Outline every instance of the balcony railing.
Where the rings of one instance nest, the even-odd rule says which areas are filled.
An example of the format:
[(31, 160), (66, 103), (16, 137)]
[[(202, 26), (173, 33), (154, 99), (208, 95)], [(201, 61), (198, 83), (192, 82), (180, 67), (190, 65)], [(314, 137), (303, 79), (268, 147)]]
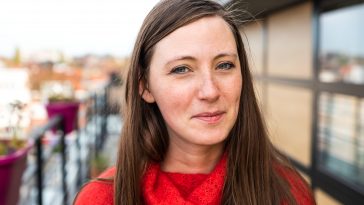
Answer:
[(110, 114), (115, 114), (118, 112), (110, 110), (110, 102), (108, 102), (110, 90), (114, 86), (111, 82), (104, 87), (91, 95), (81, 103), (84, 108), (85, 115), (79, 117), (85, 117), (85, 127), (76, 127), (75, 131), (66, 136), (64, 118), (60, 115), (53, 117), (45, 124), (36, 128), (31, 132), (30, 137), (35, 143), (28, 155), (28, 166), (24, 174), (23, 179), (20, 196), (20, 205), (37, 204), (41, 205), (50, 203), (55, 204), (70, 204), (74, 196), (82, 184), (87, 181), (90, 177), (89, 173), (91, 160), (101, 151), (104, 143), (108, 135), (107, 130), (107, 120)]

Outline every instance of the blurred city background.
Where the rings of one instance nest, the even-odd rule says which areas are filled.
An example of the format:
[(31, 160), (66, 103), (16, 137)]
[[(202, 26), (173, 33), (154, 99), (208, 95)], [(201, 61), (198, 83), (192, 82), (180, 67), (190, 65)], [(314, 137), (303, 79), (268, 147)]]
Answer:
[[(121, 110), (123, 88), (131, 51), (139, 28), (146, 14), (159, 1), (155, 0), (124, 1), (118, 0), (60, 0), (2, 0), (0, 4), (0, 204), (18, 204), (22, 205), (45, 204), (71, 204), (77, 192), (84, 183), (115, 163), (117, 144), (122, 126)], [(255, 82), (256, 91), (262, 111), (265, 116), (272, 141), (294, 164), (312, 187), (319, 205), (354, 204), (364, 204), (364, 39), (364, 0), (316, 0), (312, 1), (298, 0), (256, 1), (225, 0), (219, 2), (232, 8), (241, 22), (239, 26), (244, 40)]]

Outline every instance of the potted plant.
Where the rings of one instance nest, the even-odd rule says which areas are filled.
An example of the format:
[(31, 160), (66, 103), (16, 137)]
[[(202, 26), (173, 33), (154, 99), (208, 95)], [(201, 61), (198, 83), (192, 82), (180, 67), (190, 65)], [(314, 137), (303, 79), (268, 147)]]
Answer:
[(20, 138), (21, 134), (21, 128), (20, 123), (22, 119), (22, 111), (25, 105), (19, 101), (10, 104), (11, 110), (9, 117), (9, 126), (4, 129), (1, 133), (2, 137), (0, 141), (0, 179), (1, 183), (0, 190), (0, 204), (8, 205), (17, 204), (19, 197), (19, 188), (21, 184), (22, 175), (26, 167), (27, 154), (31, 147), (32, 143), (26, 140)]
[(47, 101), (46, 108), (49, 119), (56, 115), (62, 115), (64, 119), (64, 123), (65, 135), (71, 132), (77, 128), (78, 113), (79, 107), (79, 103), (74, 98), (73, 89), (71, 84), (67, 82), (62, 82), (55, 81), (51, 82), (47, 82), (44, 86), (43, 92), (47, 97)]

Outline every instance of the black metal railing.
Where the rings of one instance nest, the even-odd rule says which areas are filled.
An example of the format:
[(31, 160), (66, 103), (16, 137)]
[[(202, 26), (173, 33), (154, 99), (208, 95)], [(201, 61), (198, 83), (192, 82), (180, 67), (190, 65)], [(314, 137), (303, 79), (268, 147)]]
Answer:
[[(116, 99), (121, 99), (122, 97), (121, 87), (122, 83), (119, 79), (111, 78), (111, 80), (103, 87), (95, 91), (87, 100), (86, 104), (88, 105), (86, 109), (86, 124), (92, 126), (94, 129), (92, 133), (88, 133), (88, 137), (92, 139), (87, 149), (88, 152), (86, 162), (86, 170), (91, 170), (91, 161), (98, 157), (104, 146), (104, 144), (110, 134), (116, 134), (114, 133), (109, 133), (108, 126), (109, 126), (108, 121), (110, 115), (115, 115), (120, 116), (120, 109), (121, 105), (120, 102), (115, 102), (115, 98)], [(86, 172), (87, 176), (83, 179), (87, 180), (90, 179), (90, 172)], [(114, 100), (110, 100), (112, 97)], [(85, 128), (85, 129), (87, 133), (87, 128)]]
[[(110, 100), (111, 94), (112, 89), (120, 87), (121, 89), (121, 84), (120, 80), (116, 79), (111, 79), (105, 86), (93, 93), (89, 99), (90, 101), (88, 108), (88, 112), (89, 114), (87, 118), (88, 122), (92, 122), (96, 129), (94, 133), (95, 133), (95, 151), (98, 152), (102, 149), (104, 143), (108, 135), (108, 129), (107, 131), (108, 123), (107, 119), (109, 115), (120, 115), (120, 107), (121, 105), (116, 102), (111, 102)], [(117, 97), (123, 98), (121, 95)]]
[[(70, 203), (69, 198), (69, 192), (67, 180), (67, 164), (69, 161), (68, 152), (68, 146), (74, 145), (66, 139), (65, 124), (64, 119), (60, 114), (48, 120), (44, 125), (34, 128), (30, 134), (29, 138), (34, 142), (34, 146), (29, 155), (30, 160), (26, 173), (27, 176), (23, 177), (23, 186), (28, 190), (28, 194), (24, 194), (27, 196), (21, 196), (22, 201), (21, 205), (36, 204), (41, 205), (50, 203), (49, 199), (45, 202), (45, 191), (51, 186), (60, 185), (62, 189), (57, 189), (57, 199), (59, 199), (59, 194), (62, 194), (61, 204), (66, 205)], [(77, 170), (76, 185), (77, 189), (80, 187), (83, 175), (80, 174), (81, 166), (79, 154), (80, 150), (78, 131), (78, 125), (75, 130), (77, 134), (75, 140), (78, 153), (77, 154)], [(51, 132), (52, 142), (50, 146), (45, 136)], [(61, 174), (60, 181), (54, 179), (56, 174)], [(60, 163), (54, 163), (54, 158), (59, 159), (60, 157)], [(60, 200), (51, 202), (55, 204), (60, 204)], [(56, 183), (48, 183), (53, 180), (57, 181)], [(56, 167), (57, 173), (49, 173), (54, 171)]]
[[(56, 195), (62, 194), (62, 204), (66, 205), (71, 203), (72, 198), (79, 189), (83, 183), (90, 179), (90, 175), (91, 160), (99, 154), (103, 147), (105, 141), (108, 135), (108, 118), (110, 114), (117, 114), (119, 110), (117, 107), (109, 102), (110, 90), (117, 86), (121, 85), (111, 81), (108, 84), (96, 91), (87, 98), (80, 102), (82, 107), (86, 110), (85, 121), (85, 127), (79, 127), (78, 123), (75, 126), (75, 141), (70, 141), (66, 135), (64, 119), (60, 114), (50, 119), (43, 125), (35, 128), (30, 134), (29, 138), (34, 141), (34, 145), (29, 155), (31, 167), (28, 166), (26, 175), (23, 179), (23, 186), (28, 190), (28, 194), (24, 194), (21, 205), (35, 204), (42, 205), (49, 202), (45, 197), (49, 180), (55, 180), (50, 177), (45, 177), (55, 170), (60, 170), (56, 173), (61, 175), (60, 185), (58, 180), (56, 186), (61, 186)], [(76, 181), (71, 184), (67, 181), (67, 175), (70, 174), (69, 170), (70, 154), (77, 154), (77, 165)], [(50, 146), (46, 143), (47, 137), (44, 137), (52, 131), (51, 138), (57, 142)], [(60, 164), (50, 162), (55, 157), (60, 157)], [(69, 149), (78, 151), (75, 153), (69, 153)], [(90, 126), (94, 130), (91, 132), (87, 131)], [(75, 187), (75, 190), (71, 191), (70, 190)]]
[(44, 146), (42, 142), (46, 132), (52, 129), (56, 129), (60, 134), (58, 144), (60, 146), (61, 160), (61, 168), (62, 180), (63, 200), (63, 204), (67, 204), (68, 199), (68, 195), (66, 179), (67, 175), (66, 168), (66, 150), (65, 135), (64, 122), (63, 117), (59, 115), (51, 119), (44, 125), (35, 129), (30, 135), (30, 139), (34, 140), (35, 145), (36, 161), (36, 171), (35, 176), (36, 174), (37, 198), (37, 204), (41, 205), (43, 204), (44, 172), (44, 165), (47, 160), (51, 156), (45, 156), (45, 153), (43, 151), (43, 146)]

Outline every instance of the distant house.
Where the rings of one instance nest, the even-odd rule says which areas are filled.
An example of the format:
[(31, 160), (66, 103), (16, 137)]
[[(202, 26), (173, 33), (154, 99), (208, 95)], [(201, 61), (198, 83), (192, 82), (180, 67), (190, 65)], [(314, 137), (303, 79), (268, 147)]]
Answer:
[(5, 62), (3, 62), (0, 58), (0, 68), (4, 68), (5, 66)]
[(27, 103), (31, 100), (30, 90), (28, 86), (28, 82), (29, 78), (27, 69), (25, 68), (10, 69), (6, 68), (0, 68), (0, 93), (1, 99), (0, 104), (8, 103), (17, 100)]
[(31, 100), (31, 94), (30, 90), (28, 86), (28, 74), (27, 69), (23, 68), (12, 69), (6, 68), (0, 68), (0, 124), (0, 128), (8, 125), (9, 121), (10, 112), (9, 108), (9, 104), (17, 100), (27, 104), (29, 104)]

